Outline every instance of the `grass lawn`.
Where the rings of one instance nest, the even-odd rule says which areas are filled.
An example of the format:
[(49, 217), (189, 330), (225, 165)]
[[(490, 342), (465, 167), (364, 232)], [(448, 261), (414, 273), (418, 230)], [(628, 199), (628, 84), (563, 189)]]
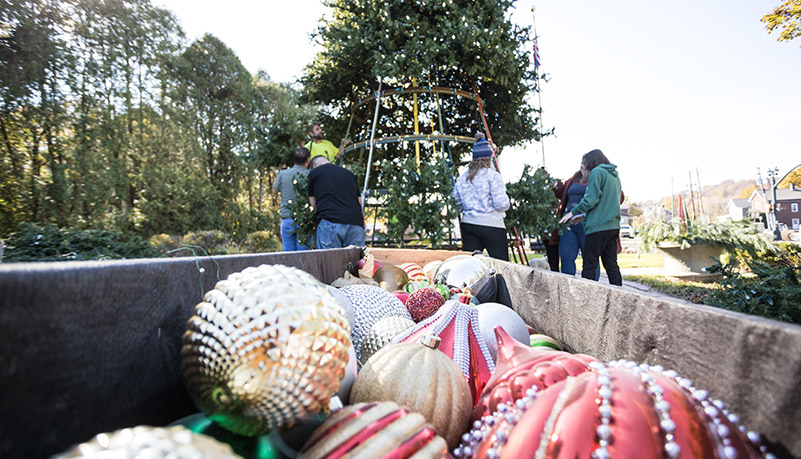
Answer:
[(661, 276), (649, 275), (632, 275), (630, 276), (623, 276), (624, 280), (631, 281), (646, 285), (665, 295), (675, 297), (692, 303), (701, 304), (705, 304), (706, 297), (713, 291), (721, 288), (719, 284), (714, 282), (706, 283), (678, 280)]
[[(634, 268), (655, 268), (664, 267), (664, 260), (663, 255), (654, 253), (631, 253), (625, 252), (618, 255), (618, 264), (621, 269)], [(538, 253), (534, 254), (528, 254), (528, 259), (539, 258), (545, 257), (545, 254)], [(582, 258), (578, 257), (576, 261), (577, 270), (580, 270), (582, 265)]]

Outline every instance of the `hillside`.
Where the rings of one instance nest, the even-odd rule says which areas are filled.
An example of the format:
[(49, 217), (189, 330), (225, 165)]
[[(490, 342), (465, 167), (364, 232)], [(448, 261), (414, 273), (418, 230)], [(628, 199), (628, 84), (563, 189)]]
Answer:
[(701, 207), (703, 207), (703, 213), (714, 218), (728, 213), (727, 206), (730, 199), (747, 198), (758, 188), (754, 180), (726, 180), (718, 184), (702, 187), (700, 199), (698, 191), (694, 190), (694, 199), (690, 198), (689, 190), (682, 190), (675, 195), (673, 205), (670, 196), (664, 197), (657, 201), (648, 201), (631, 203), (630, 213), (637, 216), (638, 212), (653, 213), (654, 208), (663, 207), (669, 212), (672, 205), (678, 206), (678, 194), (680, 194), (689, 212), (692, 212), (693, 204), (697, 215), (701, 215)]

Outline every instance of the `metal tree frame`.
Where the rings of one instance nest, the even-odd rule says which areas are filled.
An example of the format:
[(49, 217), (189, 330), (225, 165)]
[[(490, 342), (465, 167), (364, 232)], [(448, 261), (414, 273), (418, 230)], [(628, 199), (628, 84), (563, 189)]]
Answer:
[[(497, 157), (484, 113), (483, 103), (478, 93), (477, 85), (473, 84), (474, 92), (439, 86), (414, 86), (382, 90), (382, 83), (380, 79), (378, 90), (371, 95), (357, 99), (351, 107), (349, 121), (345, 136), (347, 139), (350, 133), (357, 109), (375, 100), (376, 104), (369, 139), (351, 143), (344, 147), (343, 154), (353, 151), (369, 147), (369, 151), (363, 188), (361, 195), (363, 211), (366, 204), (367, 193), (374, 148), (377, 145), (414, 141), (415, 143), (423, 141), (434, 145), (439, 141), (441, 150), (445, 156), (446, 148), (446, 142), (454, 142), (472, 145), (476, 142), (475, 137), (469, 136), (444, 134), (445, 130), (443, 120), (440, 95), (451, 95), (474, 101), (480, 114), (480, 121), (483, 125), (486, 135), (492, 146), (494, 162), (499, 172)], [(437, 114), (439, 129), (442, 134), (422, 134), (418, 132), (394, 136), (375, 138), (375, 133), (382, 97), (391, 96), (414, 95), (414, 124), (417, 131), (417, 94), (431, 94), (436, 96)], [(514, 238), (517, 242), (517, 247), (512, 247), (512, 252), (515, 257), (519, 256), (519, 262), (526, 265), (526, 256), (515, 226)], [(453, 175), (450, 169), (454, 166), (448, 145), (447, 166), (453, 183)], [(373, 244), (375, 235), (375, 222), (377, 215), (377, 210), (373, 226)], [(417, 157), (418, 171), (420, 162), (419, 153)]]

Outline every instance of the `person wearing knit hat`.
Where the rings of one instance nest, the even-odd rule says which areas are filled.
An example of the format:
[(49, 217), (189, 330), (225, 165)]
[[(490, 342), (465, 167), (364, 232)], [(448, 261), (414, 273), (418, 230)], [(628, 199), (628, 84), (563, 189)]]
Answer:
[(460, 226), (463, 250), (469, 252), (486, 250), (491, 257), (509, 261), (506, 230), (504, 222), (505, 212), (510, 206), (505, 184), (499, 173), (494, 169), (492, 163), (493, 149), (491, 144), (486, 141), (483, 134), (478, 133), (473, 148), (473, 160), (469, 163), (467, 173), (461, 175), (456, 181), (452, 195), (461, 209)]

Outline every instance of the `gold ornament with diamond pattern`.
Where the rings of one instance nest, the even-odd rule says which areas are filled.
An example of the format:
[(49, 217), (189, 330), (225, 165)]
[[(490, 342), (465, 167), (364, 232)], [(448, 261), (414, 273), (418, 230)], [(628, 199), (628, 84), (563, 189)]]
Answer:
[(245, 269), (218, 283), (195, 308), (195, 315), (188, 320), (188, 329), (183, 336), (182, 371), (190, 395), (197, 406), (211, 419), (232, 432), (247, 436), (259, 435), (278, 427), (289, 427), (309, 415), (327, 408), (330, 397), (335, 394), (345, 373), (350, 343), (350, 328), (344, 309), (323, 284), (307, 273), (297, 269), (279, 265), (264, 265)]

